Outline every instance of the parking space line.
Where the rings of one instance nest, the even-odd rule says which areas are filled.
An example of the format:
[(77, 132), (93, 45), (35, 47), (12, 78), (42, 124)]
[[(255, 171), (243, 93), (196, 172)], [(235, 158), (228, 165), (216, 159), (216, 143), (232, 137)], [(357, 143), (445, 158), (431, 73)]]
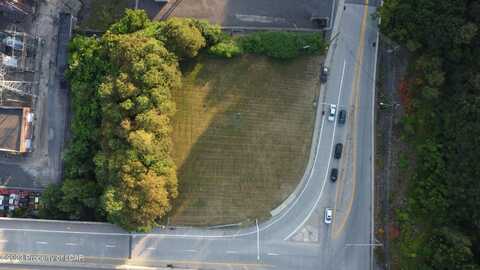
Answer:
[(239, 252), (231, 250), (227, 250), (226, 253), (229, 254), (236, 254)]
[(197, 250), (191, 249), (187, 250), (184, 251), (187, 252), (193, 253), (197, 252)]
[(41, 241), (36, 241), (36, 244), (47, 245), (48, 243), (49, 242)]
[(75, 243), (65, 243), (65, 245), (70, 246), (77, 246), (77, 244)]
[(112, 248), (117, 247), (115, 245), (111, 245), (107, 244), (108, 245), (104, 245), (108, 248)]
[(281, 254), (270, 252), (266, 254), (272, 256), (277, 256)]

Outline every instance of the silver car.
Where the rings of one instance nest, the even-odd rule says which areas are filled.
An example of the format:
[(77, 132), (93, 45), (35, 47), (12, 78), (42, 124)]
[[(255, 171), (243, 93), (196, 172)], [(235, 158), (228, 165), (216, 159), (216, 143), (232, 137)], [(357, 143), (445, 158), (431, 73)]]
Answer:
[(332, 122), (336, 119), (335, 118), (337, 107), (335, 104), (330, 104), (329, 111), (328, 120)]
[(326, 208), (325, 211), (325, 215), (324, 222), (327, 224), (331, 224), (333, 219), (333, 210), (330, 208)]

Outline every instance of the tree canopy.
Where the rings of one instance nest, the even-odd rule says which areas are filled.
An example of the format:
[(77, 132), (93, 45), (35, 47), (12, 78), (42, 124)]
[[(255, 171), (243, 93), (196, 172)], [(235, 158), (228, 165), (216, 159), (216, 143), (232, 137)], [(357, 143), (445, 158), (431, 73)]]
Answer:
[(410, 130), (407, 140), (416, 148), (417, 162), (415, 169), (415, 176), (410, 181), (409, 191), (406, 198), (407, 204), (402, 214), (410, 216), (413, 220), (400, 219), (402, 232), (399, 242), (403, 248), (404, 265), (416, 265), (423, 269), (480, 269), (480, 181), (480, 168), (477, 163), (480, 158), (480, 61), (480, 38), (479, 29), (480, 2), (471, 0), (386, 0), (379, 13), (382, 19), (381, 30), (383, 34), (406, 47), (414, 55), (408, 75), (410, 83), (408, 95), (413, 98), (413, 108), (408, 113), (405, 122)]
[[(172, 128), (171, 119), (176, 111), (171, 92), (181, 86), (180, 62), (194, 57), (203, 50), (214, 46), (228, 39), (219, 26), (200, 20), (174, 18), (157, 22), (150, 21), (143, 10), (127, 10), (123, 18), (111, 25), (107, 32), (100, 37), (75, 36), (71, 42), (68, 75), (71, 88), (72, 105), (71, 138), (65, 157), (65, 178), (62, 184), (49, 186), (43, 196), (40, 215), (45, 218), (65, 218), (75, 220), (107, 220), (131, 231), (150, 231), (171, 208), (172, 200), (178, 196), (176, 168), (171, 156), (172, 142), (171, 138)], [(312, 37), (306, 37), (296, 41), (301, 43)]]

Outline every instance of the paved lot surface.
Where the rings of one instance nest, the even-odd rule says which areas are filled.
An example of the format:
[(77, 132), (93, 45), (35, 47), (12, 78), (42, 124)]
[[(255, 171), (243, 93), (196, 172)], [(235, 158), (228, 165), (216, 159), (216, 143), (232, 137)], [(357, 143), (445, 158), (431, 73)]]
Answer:
[[(85, 255), (92, 262), (102, 263), (106, 261), (117, 260), (122, 263), (163, 266), (170, 264), (180, 267), (187, 266), (206, 269), (328, 269), (369, 270), (371, 265), (372, 251), (371, 247), (373, 222), (372, 208), (373, 148), (373, 106), (376, 48), (371, 45), (377, 40), (376, 22), (370, 18), (375, 11), (375, 7), (346, 3), (347, 9), (339, 16), (333, 32), (339, 33), (337, 42), (331, 46), (326, 62), (330, 66), (331, 76), (325, 87), (326, 93), (319, 103), (311, 159), (304, 178), (289, 204), (267, 222), (245, 228), (235, 228), (210, 230), (195, 228), (179, 227), (174, 230), (159, 228), (148, 234), (129, 234), (107, 224), (10, 220), (3, 219), (0, 223), (0, 248), (5, 253), (27, 253), (56, 254), (75, 253)], [(349, 111), (346, 125), (341, 125), (328, 121), (322, 112), (331, 102)], [(323, 223), (324, 207), (334, 207), (334, 221), (329, 226)], [(332, 156), (333, 145), (341, 141), (345, 146), (342, 158), (336, 161)], [(331, 183), (328, 177), (331, 167), (337, 167), (342, 171), (336, 183)], [(305, 234), (305, 230), (315, 232), (316, 237), (300, 238), (297, 234)]]
[(275, 1), (269, 0), (185, 0), (181, 1), (177, 1), (178, 5), (168, 6), (155, 16), (158, 20), (165, 13), (171, 17), (192, 17), (202, 19), (206, 19), (211, 22), (220, 24), (224, 26), (260, 27), (299, 28), (315, 28), (315, 26), (310, 20), (312, 16), (328, 17), (331, 18), (333, 13), (333, 7), (336, 0), (279, 0)]

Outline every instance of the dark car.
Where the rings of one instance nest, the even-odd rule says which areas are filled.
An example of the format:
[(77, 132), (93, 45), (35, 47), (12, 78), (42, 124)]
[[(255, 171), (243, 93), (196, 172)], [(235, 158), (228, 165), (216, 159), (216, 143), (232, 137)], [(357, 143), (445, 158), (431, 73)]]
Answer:
[(345, 124), (346, 120), (346, 114), (347, 114), (346, 110), (341, 110), (338, 115), (338, 123), (341, 124)]
[(340, 159), (342, 154), (343, 144), (339, 143), (337, 143), (335, 147), (334, 156), (335, 159)]
[(322, 66), (320, 77), (320, 79), (322, 83), (326, 83), (327, 82), (329, 70), (328, 67), (324, 66)]
[(332, 168), (331, 171), (330, 178), (332, 182), (335, 182), (337, 180), (338, 174), (338, 169), (336, 168)]

